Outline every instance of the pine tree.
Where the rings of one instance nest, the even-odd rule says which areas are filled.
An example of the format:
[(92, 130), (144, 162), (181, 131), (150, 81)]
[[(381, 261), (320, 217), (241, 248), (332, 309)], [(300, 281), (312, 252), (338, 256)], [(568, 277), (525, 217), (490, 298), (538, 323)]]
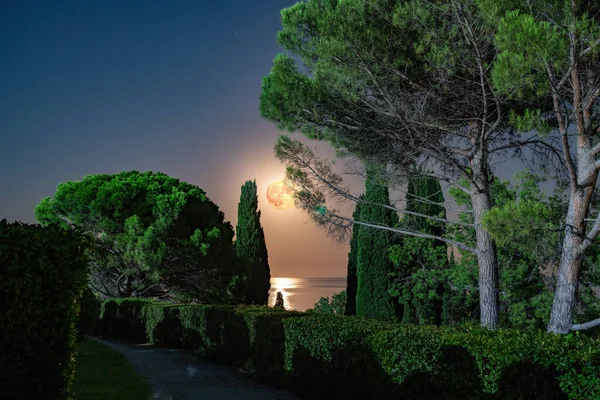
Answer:
[[(357, 274), (358, 241), (360, 233), (361, 226), (357, 224), (353, 226), (352, 236), (350, 242), (350, 251), (348, 255), (347, 280), (347, 286), (346, 290), (347, 296), (347, 301), (345, 311), (345, 315), (356, 315), (356, 297), (358, 285)], [(356, 205), (352, 218), (355, 220), (360, 220), (360, 216), (363, 204), (359, 201)], [(364, 198), (364, 194), (359, 197), (362, 201)]]
[(249, 270), (246, 294), (246, 304), (267, 304), (270, 286), (270, 270), (268, 262), (268, 256), (263, 229), (260, 222), (260, 210), (258, 210), (258, 201), (256, 181), (249, 181), (242, 186), (241, 191), (240, 201), (238, 205), (238, 220), (236, 228), (236, 250), (238, 257), (246, 260), (249, 266)]
[[(358, 285), (356, 297), (356, 315), (371, 318), (390, 319), (395, 316), (394, 306), (389, 292), (391, 283), (389, 275), (393, 270), (393, 265), (388, 256), (388, 250), (390, 246), (391, 234), (385, 230), (361, 226), (359, 232), (357, 258), (357, 275)], [(368, 223), (392, 226), (399, 220), (396, 212), (380, 205), (390, 205), (388, 187), (378, 179), (378, 174), (375, 168), (369, 166), (367, 173), (365, 199), (360, 212), (360, 221)]]

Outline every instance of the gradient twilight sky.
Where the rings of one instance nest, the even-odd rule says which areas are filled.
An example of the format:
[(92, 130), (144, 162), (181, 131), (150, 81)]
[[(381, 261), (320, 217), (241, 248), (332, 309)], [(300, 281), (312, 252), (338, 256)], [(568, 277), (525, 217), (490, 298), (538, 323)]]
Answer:
[[(345, 277), (348, 248), (333, 243), (298, 210), (277, 211), (267, 204), (265, 191), (268, 184), (284, 177), (284, 167), (274, 158), (273, 147), (279, 132), (272, 124), (261, 119), (258, 111), (261, 80), (269, 72), (272, 60), (279, 50), (275, 38), (280, 26), (280, 10), (296, 2), (292, 0), (126, 0), (61, 0), (3, 0), (0, 6), (0, 149), (0, 218), (34, 223), (33, 209), (43, 197), (52, 196), (60, 182), (81, 179), (88, 174), (115, 173), (127, 170), (158, 171), (202, 187), (235, 227), (240, 188), (246, 179), (256, 178), (260, 194), (259, 199), (273, 276), (308, 277)], [(333, 154), (323, 144), (321, 154)]]

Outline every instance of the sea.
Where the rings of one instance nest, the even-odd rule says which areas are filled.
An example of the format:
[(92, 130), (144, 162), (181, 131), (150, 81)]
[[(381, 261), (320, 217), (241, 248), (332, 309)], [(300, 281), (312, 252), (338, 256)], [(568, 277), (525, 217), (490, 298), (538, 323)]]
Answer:
[(269, 294), (269, 305), (273, 306), (275, 302), (277, 292), (281, 291), (283, 296), (286, 309), (293, 310), (304, 311), (313, 307), (316, 302), (322, 297), (329, 297), (346, 289), (346, 277), (310, 278), (276, 277), (271, 277), (271, 286)]

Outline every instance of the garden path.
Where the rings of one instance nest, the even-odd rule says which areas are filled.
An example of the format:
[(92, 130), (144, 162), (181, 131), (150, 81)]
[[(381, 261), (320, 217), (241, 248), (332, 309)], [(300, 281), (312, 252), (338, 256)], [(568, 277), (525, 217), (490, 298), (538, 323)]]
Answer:
[(91, 339), (122, 353), (129, 361), (138, 373), (150, 383), (154, 399), (167, 400), (298, 400), (287, 391), (263, 385), (254, 381), (248, 376), (224, 366), (205, 361), (184, 350), (159, 348), (149, 345), (134, 345), (92, 337)]

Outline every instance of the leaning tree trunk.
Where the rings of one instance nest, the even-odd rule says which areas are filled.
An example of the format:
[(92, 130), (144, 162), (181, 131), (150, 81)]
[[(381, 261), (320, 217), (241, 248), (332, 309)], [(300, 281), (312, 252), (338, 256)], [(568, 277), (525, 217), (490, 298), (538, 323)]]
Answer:
[(476, 245), (479, 275), (480, 319), (481, 326), (492, 330), (498, 328), (499, 318), (498, 266), (497, 255), (495, 244), (488, 232), (482, 227), (482, 220), (483, 214), (491, 209), (491, 202), (489, 186), (489, 178), (487, 175), (487, 170), (483, 164), (484, 154), (477, 153), (471, 163), (473, 170), (473, 183), (471, 187), (471, 198), (473, 209), (473, 214), (476, 233)]
[[(577, 292), (584, 252), (585, 239), (588, 234), (586, 227), (586, 218), (590, 210), (590, 206), (598, 175), (598, 171), (595, 165), (595, 157), (593, 152), (591, 139), (587, 135), (580, 117), (577, 121), (578, 134), (576, 152), (577, 167), (571, 169), (571, 190), (565, 222), (565, 229), (559, 267), (550, 319), (547, 330), (550, 332), (564, 334), (569, 332), (573, 326), (573, 315), (576, 304)], [(563, 150), (566, 154), (570, 154), (569, 143), (565, 141)], [(580, 100), (575, 102), (580, 104)]]
[(585, 177), (571, 192), (565, 224), (565, 231), (552, 309), (547, 330), (554, 333), (567, 333), (572, 329), (573, 313), (576, 303), (577, 292), (583, 257), (582, 246), (587, 234), (585, 219), (589, 211), (593, 190), (599, 173), (593, 167), (593, 160), (587, 152), (583, 151), (584, 146), (580, 146), (578, 153), (579, 169)]
[(571, 329), (573, 318), (573, 311), (575, 307), (580, 268), (581, 270), (582, 254), (577, 249), (581, 245), (583, 238), (580, 232), (585, 232), (585, 212), (583, 212), (583, 194), (581, 190), (575, 190), (570, 199), (566, 221), (566, 226), (561, 255), (552, 309), (548, 326), (548, 332), (567, 334)]

